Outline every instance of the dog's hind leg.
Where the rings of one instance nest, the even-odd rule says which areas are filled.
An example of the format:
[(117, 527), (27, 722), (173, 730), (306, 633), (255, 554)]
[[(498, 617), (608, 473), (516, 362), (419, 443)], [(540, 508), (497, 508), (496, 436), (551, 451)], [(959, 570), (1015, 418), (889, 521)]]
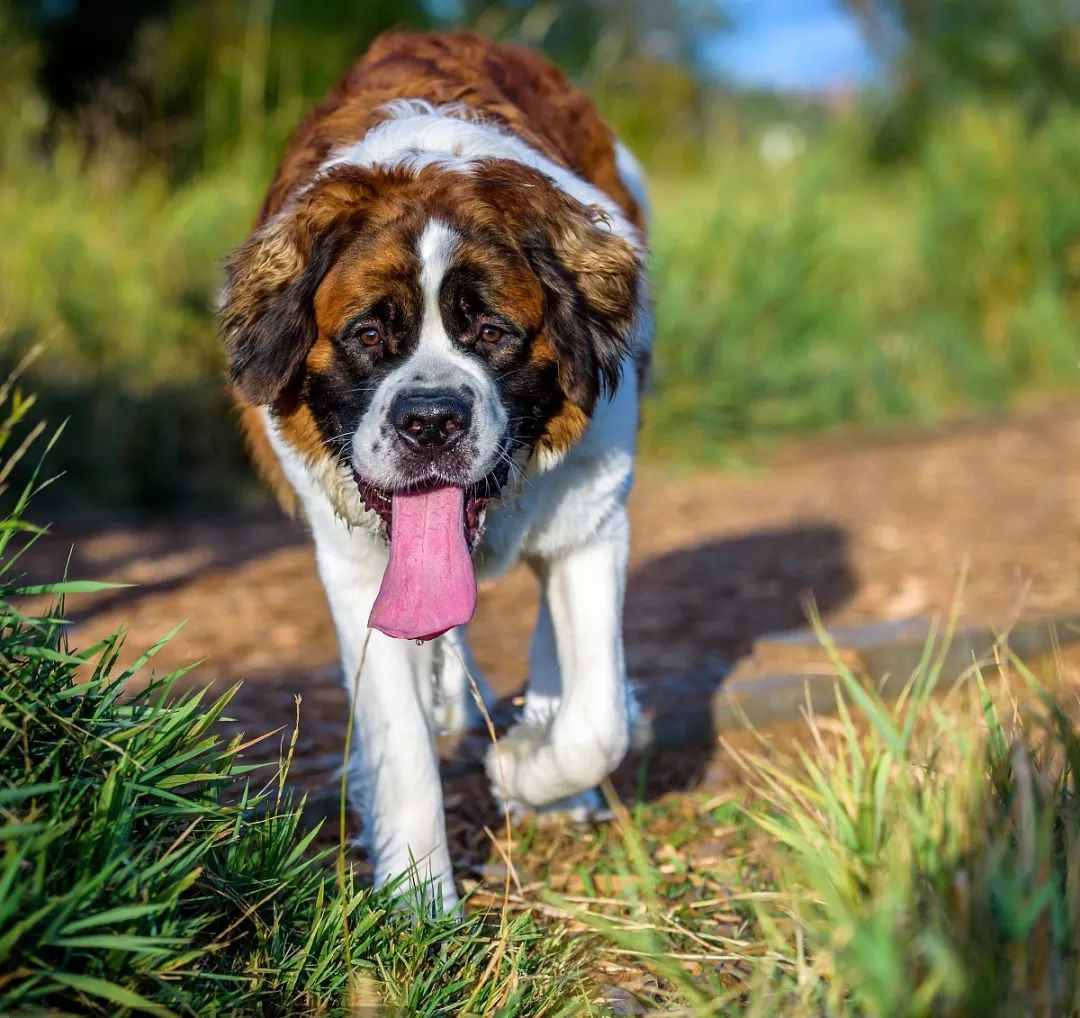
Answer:
[(446, 633), (435, 641), (432, 714), (434, 728), (440, 735), (458, 735), (482, 724), (482, 713), (476, 702), (473, 689), (474, 683), (486, 710), (492, 710), (496, 699), (474, 660), (464, 627), (459, 627)]

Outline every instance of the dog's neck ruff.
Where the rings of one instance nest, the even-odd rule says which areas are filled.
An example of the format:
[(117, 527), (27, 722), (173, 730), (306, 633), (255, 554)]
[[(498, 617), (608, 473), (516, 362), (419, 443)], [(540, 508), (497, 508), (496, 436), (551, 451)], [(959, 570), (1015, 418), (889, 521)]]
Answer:
[(595, 208), (602, 214), (601, 228), (606, 228), (641, 252), (645, 249), (641, 235), (622, 210), (606, 193), (539, 151), (514, 134), (461, 105), (439, 106), (420, 100), (398, 100), (384, 107), (389, 117), (370, 130), (359, 140), (334, 150), (322, 165), (311, 185), (337, 166), (376, 167), (418, 169), (436, 164), (448, 170), (465, 173), (474, 172), (480, 161), (496, 159), (516, 162), (543, 173), (560, 189), (584, 206)]

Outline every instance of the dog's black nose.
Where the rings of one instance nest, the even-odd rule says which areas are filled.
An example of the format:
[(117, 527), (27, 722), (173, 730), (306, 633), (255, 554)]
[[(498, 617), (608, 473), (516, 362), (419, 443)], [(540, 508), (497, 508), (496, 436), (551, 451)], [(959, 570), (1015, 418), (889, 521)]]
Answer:
[(436, 452), (447, 448), (459, 440), (470, 427), (472, 416), (471, 400), (457, 394), (436, 390), (414, 390), (400, 393), (392, 402), (390, 414), (393, 425), (402, 438), (415, 449)]

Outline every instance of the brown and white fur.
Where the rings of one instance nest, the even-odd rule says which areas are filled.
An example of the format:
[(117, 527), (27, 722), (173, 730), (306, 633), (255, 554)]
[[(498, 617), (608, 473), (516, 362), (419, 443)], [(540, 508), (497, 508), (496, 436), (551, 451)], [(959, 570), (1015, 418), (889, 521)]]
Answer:
[[(470, 491), (470, 539), (476, 576), (495, 577), (522, 558), (540, 579), (543, 594), (530, 652), (530, 677), (522, 718), (488, 755), (488, 776), (506, 808), (589, 807), (597, 784), (617, 766), (628, 748), (633, 706), (625, 677), (621, 625), (629, 537), (625, 503), (632, 479), (640, 384), (649, 355), (651, 325), (645, 276), (644, 195), (640, 171), (580, 92), (555, 68), (525, 49), (466, 34), (381, 36), (301, 126), (288, 148), (250, 238), (230, 260), (221, 325), (235, 398), (255, 459), (283, 502), (306, 518), (339, 638), (345, 682), (354, 687), (355, 751), (348, 770), (373, 857), (377, 886), (404, 877), (445, 908), (457, 901), (446, 838), (433, 734), (461, 729), (471, 722), (468, 670), (475, 673), (462, 628), (420, 645), (367, 629), (367, 621), (388, 558), (384, 494), (416, 483), (453, 482)], [(417, 455), (387, 423), (393, 397), (414, 387), (462, 395), (472, 410), (466, 436), (445, 453)]]

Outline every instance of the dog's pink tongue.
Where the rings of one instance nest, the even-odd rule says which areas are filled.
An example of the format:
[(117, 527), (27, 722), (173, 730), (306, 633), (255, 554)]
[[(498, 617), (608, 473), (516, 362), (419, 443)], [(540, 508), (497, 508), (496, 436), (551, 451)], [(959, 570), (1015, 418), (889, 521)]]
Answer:
[(464, 492), (458, 487), (443, 487), (423, 492), (393, 495), (389, 562), (369, 618), (369, 626), (392, 637), (411, 639), (430, 639), (471, 620), (477, 604), (477, 589), (464, 527)]

